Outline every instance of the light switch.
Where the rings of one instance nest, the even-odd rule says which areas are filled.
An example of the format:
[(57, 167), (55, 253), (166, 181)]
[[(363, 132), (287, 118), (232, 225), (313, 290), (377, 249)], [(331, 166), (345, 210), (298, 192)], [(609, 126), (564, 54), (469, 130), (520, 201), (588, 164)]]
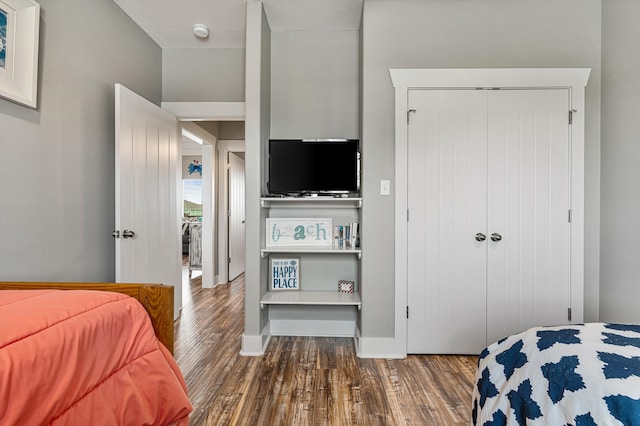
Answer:
[(380, 195), (386, 196), (390, 195), (390, 181), (388, 180), (381, 180), (380, 183)]

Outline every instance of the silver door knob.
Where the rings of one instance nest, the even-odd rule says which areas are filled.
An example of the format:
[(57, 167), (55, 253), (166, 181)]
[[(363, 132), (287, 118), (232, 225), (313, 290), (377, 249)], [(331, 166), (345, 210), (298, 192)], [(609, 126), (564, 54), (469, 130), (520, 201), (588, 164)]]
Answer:
[(113, 238), (120, 238), (120, 231), (118, 230), (114, 230), (111, 235), (112, 235)]
[(126, 239), (128, 238), (132, 238), (135, 236), (135, 232), (130, 230), (126, 230), (125, 228), (122, 233), (122, 238)]
[(492, 233), (491, 236), (491, 240), (495, 242), (501, 241), (502, 237), (500, 234), (496, 233)]
[(475, 236), (475, 238), (476, 240), (481, 242), (486, 240), (486, 235), (482, 233), (477, 233)]

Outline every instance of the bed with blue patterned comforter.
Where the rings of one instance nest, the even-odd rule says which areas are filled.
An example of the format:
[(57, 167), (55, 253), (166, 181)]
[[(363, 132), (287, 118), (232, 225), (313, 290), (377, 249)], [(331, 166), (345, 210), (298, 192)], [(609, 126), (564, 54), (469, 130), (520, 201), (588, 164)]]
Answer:
[(640, 426), (640, 325), (589, 323), (588, 324), (553, 327), (537, 327), (508, 337), (487, 347), (480, 355), (472, 402), (472, 424), (479, 426), (504, 425), (566, 425), (577, 426), (610, 425)]

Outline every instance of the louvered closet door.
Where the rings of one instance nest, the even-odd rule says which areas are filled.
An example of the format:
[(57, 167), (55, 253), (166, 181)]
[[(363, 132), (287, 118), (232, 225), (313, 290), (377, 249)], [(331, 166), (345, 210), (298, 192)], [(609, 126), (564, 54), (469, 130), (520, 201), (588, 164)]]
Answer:
[(570, 227), (568, 216), (570, 195), (569, 166), (570, 155), (568, 113), (569, 109), (569, 90), (553, 90), (501, 90), (488, 92), (488, 236), (495, 233), (503, 237), (497, 243), (488, 238), (487, 323), (487, 338), (489, 343), (532, 326), (563, 324), (568, 323), (567, 311), (570, 304)]
[(485, 91), (451, 90), (409, 90), (409, 108), (414, 110), (408, 130), (408, 257), (407, 261), (409, 318), (408, 323), (408, 353), (478, 353), (486, 343), (486, 242), (479, 242), (473, 237), (477, 233), (487, 233), (487, 99)]

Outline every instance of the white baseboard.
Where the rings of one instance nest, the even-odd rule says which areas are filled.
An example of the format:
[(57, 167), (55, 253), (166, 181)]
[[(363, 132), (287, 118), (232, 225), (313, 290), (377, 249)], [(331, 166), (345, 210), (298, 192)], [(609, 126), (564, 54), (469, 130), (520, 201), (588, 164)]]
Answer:
[(363, 358), (403, 359), (407, 357), (406, 348), (400, 346), (395, 338), (369, 338), (360, 336), (353, 321), (307, 320), (270, 320), (265, 327), (260, 335), (242, 335), (242, 347), (240, 355), (245, 356), (263, 356), (267, 346), (272, 336), (304, 336), (327, 337), (353, 337), (358, 357)]
[(270, 334), (276, 336), (305, 336), (328, 337), (353, 337), (356, 333), (356, 328), (355, 321), (318, 320), (295, 320), (271, 319), (269, 322)]
[(241, 356), (260, 356), (264, 355), (267, 346), (270, 340), (271, 336), (270, 334), (253, 335), (249, 335), (243, 334), (242, 339), (242, 347), (240, 353)]
[(221, 276), (217, 275), (214, 278), (214, 286), (212, 287), (220, 286), (218, 285), (228, 284), (228, 282), (226, 281), (221, 281)]
[(356, 341), (356, 348), (358, 357), (363, 358), (381, 358), (402, 359), (407, 357), (406, 348), (400, 348), (395, 338), (370, 338), (357, 336)]

